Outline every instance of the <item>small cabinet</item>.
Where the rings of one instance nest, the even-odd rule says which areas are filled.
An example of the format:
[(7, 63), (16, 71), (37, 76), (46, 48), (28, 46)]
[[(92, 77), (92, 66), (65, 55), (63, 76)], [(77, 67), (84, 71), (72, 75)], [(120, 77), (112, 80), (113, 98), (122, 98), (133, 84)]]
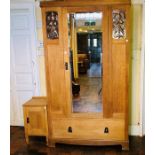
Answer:
[(47, 117), (47, 101), (45, 97), (33, 97), (32, 99), (27, 102), (23, 105), (24, 119), (25, 134), (26, 142), (29, 143), (29, 136), (44, 136), (46, 137), (46, 141), (48, 144), (48, 134)]

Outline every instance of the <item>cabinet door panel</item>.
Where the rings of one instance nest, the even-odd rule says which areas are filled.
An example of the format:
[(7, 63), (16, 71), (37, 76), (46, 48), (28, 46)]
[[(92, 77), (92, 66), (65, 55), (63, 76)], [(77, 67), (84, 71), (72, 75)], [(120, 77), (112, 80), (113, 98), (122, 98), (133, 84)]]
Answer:
[(31, 135), (45, 135), (47, 131), (46, 116), (47, 118), (46, 113), (46, 107), (29, 107), (31, 108), (27, 108), (27, 120), (28, 134)]

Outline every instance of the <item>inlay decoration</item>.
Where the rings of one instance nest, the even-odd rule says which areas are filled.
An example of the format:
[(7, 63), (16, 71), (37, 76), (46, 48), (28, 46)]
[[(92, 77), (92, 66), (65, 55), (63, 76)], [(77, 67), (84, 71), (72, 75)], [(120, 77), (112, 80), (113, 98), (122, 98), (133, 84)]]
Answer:
[(46, 24), (47, 38), (50, 39), (58, 39), (59, 38), (58, 23), (58, 13), (54, 11), (49, 11), (51, 12), (46, 12)]
[(121, 10), (113, 10), (112, 15), (113, 26), (112, 33), (112, 38), (115, 39), (125, 39), (126, 37), (126, 20), (125, 11)]

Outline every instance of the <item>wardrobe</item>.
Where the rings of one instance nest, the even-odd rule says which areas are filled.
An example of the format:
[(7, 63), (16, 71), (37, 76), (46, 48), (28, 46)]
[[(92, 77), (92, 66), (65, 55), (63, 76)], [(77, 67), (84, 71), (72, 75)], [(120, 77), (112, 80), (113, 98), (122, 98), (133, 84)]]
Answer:
[[(43, 38), (45, 54), (46, 81), (47, 91), (47, 108), (48, 130), (48, 145), (54, 147), (56, 143), (87, 145), (121, 145), (123, 150), (129, 150), (128, 127), (128, 114), (129, 92), (129, 82), (130, 48), (130, 7), (131, 3), (130, 0), (57, 0), (54, 1), (42, 1), (40, 5), (42, 12)], [(96, 112), (74, 113), (72, 109), (72, 93), (71, 72), (69, 60), (70, 55), (69, 40), (69, 31), (68, 20), (69, 14), (78, 13), (87, 13), (96, 12), (100, 12), (103, 14), (102, 19), (102, 48), (103, 52), (102, 57), (103, 62), (102, 65), (103, 72), (102, 81), (102, 108), (101, 112)]]

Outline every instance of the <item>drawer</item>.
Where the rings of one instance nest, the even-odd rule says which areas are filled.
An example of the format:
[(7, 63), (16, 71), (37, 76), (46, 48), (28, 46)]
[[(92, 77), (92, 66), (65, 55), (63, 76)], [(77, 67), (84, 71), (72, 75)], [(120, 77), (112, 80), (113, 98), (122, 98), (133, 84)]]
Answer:
[(82, 120), (78, 119), (54, 119), (52, 122), (52, 137), (55, 138), (70, 138), (89, 139), (96, 139), (115, 140), (124, 140), (125, 136), (125, 125), (123, 120), (119, 119), (114, 120), (112, 119), (86, 119)]

